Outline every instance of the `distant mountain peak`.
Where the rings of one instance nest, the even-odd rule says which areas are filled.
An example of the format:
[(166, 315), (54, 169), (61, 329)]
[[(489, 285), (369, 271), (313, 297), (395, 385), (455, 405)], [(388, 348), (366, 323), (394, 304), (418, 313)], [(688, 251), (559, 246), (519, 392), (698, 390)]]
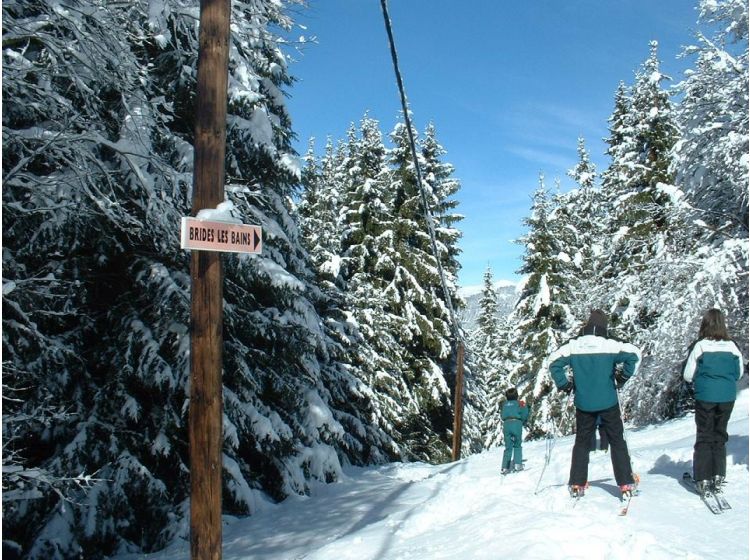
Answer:
[[(464, 329), (468, 331), (474, 330), (477, 326), (477, 321), (480, 310), (480, 303), (483, 289), (483, 285), (478, 286), (473, 286), (463, 287), (458, 290), (458, 294), (465, 301), (465, 306), (460, 313), (460, 319)], [(493, 283), (493, 287), (497, 295), (498, 313), (498, 317), (505, 319), (512, 312), (517, 302), (521, 287), (525, 284), (525, 280), (518, 281), (500, 280)]]
[[(481, 293), (484, 287), (483, 285), (476, 285), (474, 286), (469, 286), (458, 288), (458, 294), (465, 299)], [(493, 283), (493, 286), (496, 291), (502, 290), (509, 287), (515, 287), (519, 285), (519, 281), (504, 280), (500, 280)]]

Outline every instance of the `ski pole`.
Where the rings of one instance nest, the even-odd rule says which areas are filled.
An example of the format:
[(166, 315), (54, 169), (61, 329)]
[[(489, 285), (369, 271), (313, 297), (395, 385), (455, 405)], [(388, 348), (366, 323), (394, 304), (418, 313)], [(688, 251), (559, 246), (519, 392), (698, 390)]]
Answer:
[(563, 411), (557, 428), (553, 431), (553, 435), (550, 443), (550, 437), (547, 438), (544, 464), (535, 488), (534, 495), (538, 494), (539, 487), (545, 473), (547, 467), (551, 460), (552, 452), (557, 440), (557, 433), (561, 430), (564, 420), (565, 420), (572, 397), (572, 392), (569, 393), (565, 403), (565, 407)]

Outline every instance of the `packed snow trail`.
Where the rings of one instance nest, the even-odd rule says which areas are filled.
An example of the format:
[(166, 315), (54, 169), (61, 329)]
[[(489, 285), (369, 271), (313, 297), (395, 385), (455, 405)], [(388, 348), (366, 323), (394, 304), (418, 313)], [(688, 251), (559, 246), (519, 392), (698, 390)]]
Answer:
[[(500, 473), (502, 447), (450, 464), (434, 466), (418, 463), (346, 469), (342, 482), (316, 486), (311, 497), (291, 497), (279, 505), (267, 504), (262, 511), (249, 518), (225, 518), (223, 560), (341, 560), (403, 560), (523, 558), (527, 560), (584, 559), (610, 560), (748, 559), (748, 390), (740, 393), (729, 427), (726, 495), (733, 509), (714, 516), (697, 496), (679, 483), (684, 471), (690, 471), (695, 428), (693, 415), (640, 429), (628, 429), (627, 436), (635, 471), (641, 475), (640, 494), (633, 498), (627, 517), (619, 517), (619, 491), (613, 479), (609, 455), (599, 451), (592, 453), (589, 473), (590, 487), (577, 503), (570, 498), (566, 487), (573, 437), (559, 438), (536, 497), (534, 491), (544, 459), (545, 441), (524, 443), (527, 470), (502, 477)], [(122, 555), (117, 560), (189, 560), (189, 543), (182, 541), (160, 553), (149, 555)]]

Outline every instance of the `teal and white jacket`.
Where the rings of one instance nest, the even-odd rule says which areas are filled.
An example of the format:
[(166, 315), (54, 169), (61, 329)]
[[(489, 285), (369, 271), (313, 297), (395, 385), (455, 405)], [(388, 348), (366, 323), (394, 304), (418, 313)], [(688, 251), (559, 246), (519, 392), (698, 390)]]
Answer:
[(582, 411), (591, 412), (602, 411), (617, 405), (618, 399), (615, 381), (615, 369), (618, 364), (623, 364), (622, 374), (627, 380), (636, 373), (641, 361), (641, 352), (635, 345), (591, 334), (584, 334), (566, 343), (549, 356), (549, 371), (557, 387), (563, 389), (569, 382), (567, 374), (568, 367), (571, 371), (575, 388), (575, 406)]
[(736, 400), (736, 382), (741, 377), (743, 369), (743, 358), (736, 344), (730, 340), (723, 340), (701, 339), (695, 343), (690, 352), (683, 371), (683, 377), (685, 381), (694, 383), (695, 399), (707, 402), (728, 402)]
[(528, 419), (529, 414), (529, 410), (524, 401), (514, 400), (508, 400), (503, 405), (501, 413), (501, 417), (503, 421), (512, 421), (517, 420), (521, 422), (525, 425)]

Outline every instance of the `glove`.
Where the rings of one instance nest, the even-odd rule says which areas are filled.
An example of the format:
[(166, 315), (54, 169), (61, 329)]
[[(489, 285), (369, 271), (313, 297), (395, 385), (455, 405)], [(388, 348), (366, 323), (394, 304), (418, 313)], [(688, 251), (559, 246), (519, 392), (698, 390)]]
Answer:
[(567, 384), (559, 389), (567, 394), (569, 394), (573, 391), (574, 387), (574, 383), (569, 381)]
[(629, 379), (622, 374), (618, 373), (616, 374), (615, 375), (615, 380), (616, 388), (619, 389), (623, 387), (626, 382)]

